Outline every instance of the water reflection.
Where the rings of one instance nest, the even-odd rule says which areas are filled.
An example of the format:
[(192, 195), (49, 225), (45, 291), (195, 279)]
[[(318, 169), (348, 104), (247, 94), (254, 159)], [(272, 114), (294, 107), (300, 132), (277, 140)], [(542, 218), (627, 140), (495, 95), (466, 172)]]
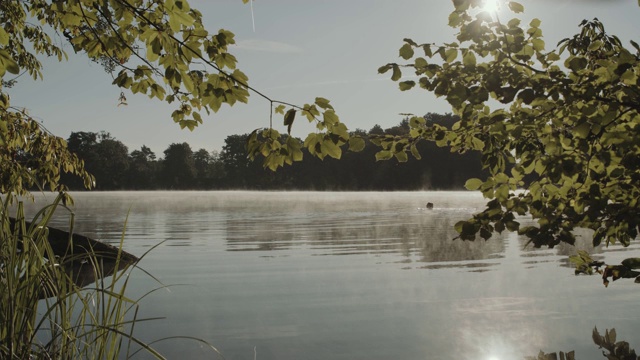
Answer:
[(481, 241), (475, 242), (451, 241), (457, 235), (453, 227), (455, 222), (470, 215), (470, 210), (455, 210), (441, 209), (428, 212), (410, 209), (392, 216), (385, 212), (372, 211), (343, 214), (333, 214), (329, 212), (315, 212), (312, 217), (308, 213), (288, 214), (278, 217), (256, 220), (250, 217), (228, 219), (225, 223), (227, 248), (230, 251), (278, 251), (296, 249), (302, 249), (315, 256), (395, 254), (402, 257), (396, 261), (403, 264), (415, 262), (428, 263), (494, 259), (501, 257), (505, 246), (503, 237), (499, 236), (487, 242)]
[[(405, 269), (430, 269), (456, 267), (465, 267), (473, 271), (486, 271), (504, 257), (509, 234), (496, 234), (488, 241), (451, 241), (457, 235), (453, 228), (455, 222), (468, 218), (473, 212), (482, 208), (485, 200), (468, 193), (395, 193), (385, 196), (375, 193), (326, 193), (210, 192), (116, 192), (112, 193), (75, 193), (77, 206), (76, 215), (77, 231), (102, 240), (107, 243), (119, 243), (126, 222), (126, 247), (152, 247), (163, 241), (170, 247), (208, 247), (223, 240), (227, 252), (259, 252), (261, 257), (288, 256), (291, 251), (302, 252), (314, 256), (364, 255), (374, 256), (395, 255), (389, 262), (402, 264)], [(526, 244), (526, 238), (516, 238), (511, 256), (522, 257), (522, 263), (530, 267), (549, 262), (571, 267), (566, 257), (579, 249), (588, 250), (597, 260), (605, 250), (601, 247), (593, 249), (589, 232), (578, 231), (576, 247), (562, 244), (553, 249), (536, 249)], [(69, 220), (63, 215), (56, 220), (65, 225)], [(435, 203), (434, 209), (425, 209), (427, 201)], [(523, 226), (528, 220), (522, 219)]]
[[(472, 193), (385, 193), (154, 192), (146, 193), (83, 193), (76, 196), (76, 231), (109, 242), (119, 241), (128, 215), (124, 249), (139, 256), (153, 246), (164, 242), (143, 260), (142, 266), (165, 283), (194, 284), (161, 294), (142, 305), (149, 317), (167, 316), (165, 323), (143, 323), (139, 329), (146, 341), (173, 335), (190, 335), (211, 341), (229, 359), (253, 359), (255, 347), (258, 359), (457, 359), (515, 359), (542, 349), (561, 349), (572, 343), (577, 352), (593, 349), (588, 337), (593, 326), (615, 320), (615, 326), (627, 334), (637, 334), (638, 321), (628, 313), (638, 301), (636, 284), (616, 283), (615, 291), (604, 291), (597, 278), (574, 277), (565, 258), (576, 250), (568, 245), (545, 250), (526, 247), (526, 241), (512, 232), (473, 242), (451, 241), (456, 235), (452, 225), (483, 207), (484, 199)], [(201, 350), (173, 343), (160, 348), (168, 358), (204, 358)], [(578, 247), (600, 256), (625, 258), (628, 254), (605, 248), (590, 249), (588, 234), (580, 237)], [(133, 275), (131, 290), (143, 294), (153, 287)], [(427, 202), (435, 203), (433, 211), (424, 209)], [(604, 303), (617, 305), (604, 308)]]

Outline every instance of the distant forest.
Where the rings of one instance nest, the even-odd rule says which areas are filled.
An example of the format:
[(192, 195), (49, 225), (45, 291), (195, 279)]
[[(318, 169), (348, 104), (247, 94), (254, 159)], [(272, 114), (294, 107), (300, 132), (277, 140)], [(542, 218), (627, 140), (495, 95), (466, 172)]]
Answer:
[[(168, 189), (182, 190), (195, 189), (201, 190), (228, 189), (293, 190), (436, 190), (461, 189), (468, 178), (485, 176), (480, 164), (480, 152), (458, 154), (425, 141), (418, 143), (421, 161), (410, 157), (408, 162), (400, 163), (395, 160), (376, 161), (375, 154), (380, 149), (368, 141), (369, 136), (383, 134), (400, 135), (409, 133), (409, 121), (405, 119), (396, 126), (386, 129), (376, 125), (368, 131), (358, 129), (353, 132), (363, 137), (366, 143), (365, 150), (357, 152), (344, 151), (341, 160), (329, 158), (319, 160), (304, 151), (304, 160), (274, 172), (263, 168), (260, 159), (249, 161), (245, 147), (248, 134), (228, 136), (221, 151), (210, 152), (204, 148), (194, 151), (188, 143), (172, 143), (164, 152), (163, 157), (158, 157), (146, 146), (130, 152), (124, 144), (107, 133), (73, 132), (67, 140), (69, 149), (84, 160), (86, 169), (96, 177), (96, 190), (145, 190)], [(430, 113), (424, 116), (427, 121), (450, 127), (456, 120), (455, 116)], [(66, 175), (62, 181), (72, 189), (84, 189), (80, 180)]]

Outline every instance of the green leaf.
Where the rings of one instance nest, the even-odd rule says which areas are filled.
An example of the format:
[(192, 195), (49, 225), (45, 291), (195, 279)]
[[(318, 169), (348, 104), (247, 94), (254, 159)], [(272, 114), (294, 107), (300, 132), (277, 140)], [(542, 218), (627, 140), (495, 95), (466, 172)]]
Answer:
[(507, 229), (510, 231), (515, 232), (519, 230), (519, 228), (520, 224), (518, 222), (514, 221), (507, 221), (506, 224)]
[(630, 269), (640, 269), (640, 258), (628, 258), (622, 261), (622, 265)]
[(457, 58), (458, 54), (458, 50), (454, 48), (448, 48), (444, 53), (444, 59), (447, 63), (451, 63), (452, 62)]
[(194, 117), (194, 120), (201, 124), (203, 123), (203, 121), (201, 115), (197, 112), (193, 111), (195, 112), (192, 112), (192, 116)]
[[(534, 49), (539, 52), (544, 51), (545, 47), (545, 42), (541, 39), (532, 39), (531, 42)], [(548, 59), (551, 60), (553, 59)]]
[(0, 45), (8, 45), (9, 41), (9, 34), (5, 31), (3, 27), (0, 27)]
[(383, 74), (385, 73), (392, 68), (392, 64), (387, 64), (378, 68), (378, 72), (379, 74)]
[(590, 123), (586, 122), (585, 122), (573, 128), (573, 133), (579, 138), (586, 139), (589, 135), (591, 131), (591, 127)]
[(510, 1), (508, 5), (511, 10), (512, 11), (516, 13), (520, 13), (524, 12), (524, 6), (517, 2), (511, 1)]
[(375, 157), (376, 159), (376, 161), (387, 160), (391, 159), (393, 157), (393, 153), (392, 152), (387, 150), (383, 150), (376, 153)]
[(293, 161), (298, 162), (303, 160), (303, 152), (299, 149), (294, 149), (291, 154), (291, 157)]
[(317, 105), (313, 105), (305, 104), (301, 113), (307, 118), (309, 122), (316, 120), (316, 116), (317, 116), (321, 115), (316, 106)]
[(465, 182), (465, 188), (469, 190), (478, 190), (483, 183), (483, 181), (477, 178), (471, 178)]
[(415, 144), (412, 144), (410, 148), (412, 154), (417, 160), (421, 160), (421, 156)]
[(467, 51), (464, 55), (463, 58), (463, 62), (464, 66), (475, 66), (476, 64), (476, 58), (475, 54), (471, 51)]
[(485, 145), (483, 141), (475, 137), (472, 137), (472, 141), (473, 149), (482, 151), (483, 150)]
[(169, 26), (171, 30), (175, 33), (177, 33), (179, 32), (181, 28), (181, 24), (180, 23), (179, 18), (178, 18), (174, 16), (169, 16)]
[[(507, 200), (509, 193), (509, 189), (508, 185), (504, 184), (502, 184), (496, 189), (495, 193), (495, 197), (501, 202), (503, 202)], [(508, 229), (512, 231), (514, 230)], [(508, 223), (507, 226), (508, 228)]]
[(462, 23), (464, 21), (463, 20), (458, 12), (451, 12), (448, 19), (448, 25), (451, 27), (456, 27)]
[(394, 153), (394, 155), (399, 162), (407, 162), (408, 160), (408, 156), (406, 152), (402, 151)]
[(426, 56), (430, 58), (433, 56), (433, 53), (431, 49), (431, 44), (426, 44), (424, 45), (423, 46), (423, 50)]
[(554, 52), (551, 52), (547, 54), (547, 60), (550, 61), (556, 61), (561, 59), (559, 55), (558, 54)]
[(359, 136), (351, 136), (349, 139), (349, 150), (354, 152), (358, 152), (362, 151), (365, 147), (365, 141)]
[(0, 76), (3, 76), (5, 70), (13, 74), (18, 74), (20, 70), (18, 63), (12, 58), (6, 50), (0, 48)]
[(603, 46), (603, 42), (598, 40), (591, 42), (587, 48), (588, 51), (595, 51), (599, 49)]
[(530, 23), (530, 27), (536, 28), (540, 27), (541, 23), (541, 22), (538, 18), (534, 18)]
[(404, 81), (399, 83), (399, 87), (401, 91), (405, 91), (410, 89), (414, 87), (416, 85), (415, 81)]
[(415, 47), (419, 45), (413, 40), (409, 38), (404, 38), (403, 41), (410, 44), (411, 45)]
[(74, 26), (78, 26), (81, 25), (82, 21), (82, 17), (71, 11), (70, 11), (63, 13), (65, 14), (61, 16), (61, 20), (64, 25), (65, 26), (69, 28)]
[(423, 68), (428, 66), (428, 62), (423, 58), (421, 57), (417, 57), (419, 58), (416, 58), (414, 63), (414, 67), (419, 68)]
[(335, 141), (340, 144), (343, 144), (349, 138), (349, 134), (346, 125), (338, 122), (337, 121), (331, 129), (330, 128), (330, 132), (332, 135), (336, 135), (340, 138)]
[(454, 230), (460, 234), (461, 232), (462, 234), (464, 224), (467, 222), (465, 221), (458, 221), (454, 226)]
[(326, 110), (328, 109), (332, 109), (333, 111), (333, 107), (329, 104), (330, 102), (328, 99), (320, 97), (316, 97), (315, 100), (315, 104), (319, 106), (321, 108)]
[(638, 77), (637, 76), (635, 72), (630, 69), (626, 71), (620, 76), (620, 80), (624, 83), (628, 85), (635, 85), (637, 82)]
[(290, 135), (291, 132), (291, 128), (295, 118), (296, 112), (296, 110), (294, 109), (289, 109), (284, 116), (284, 125), (287, 126), (287, 130)]
[(340, 159), (342, 152), (341, 148), (330, 139), (325, 139), (322, 143), (322, 153), (336, 159)]
[(323, 114), (323, 119), (326, 124), (331, 124), (331, 125), (339, 123), (339, 119), (334, 110), (326, 110)]
[(8, 128), (7, 123), (8, 122), (0, 120), (0, 142), (4, 136), (5, 137), (8, 132)]
[(391, 79), (392, 81), (396, 81), (400, 79), (402, 75), (399, 67), (396, 63), (392, 65), (393, 71)]
[(449, 90), (446, 99), (452, 106), (457, 107), (465, 101), (467, 100), (467, 89), (464, 85), (460, 84), (456, 84), (453, 88)]
[(399, 52), (399, 56), (406, 60), (407, 60), (413, 57), (414, 53), (414, 51), (411, 45), (407, 43), (406, 43), (400, 48)]

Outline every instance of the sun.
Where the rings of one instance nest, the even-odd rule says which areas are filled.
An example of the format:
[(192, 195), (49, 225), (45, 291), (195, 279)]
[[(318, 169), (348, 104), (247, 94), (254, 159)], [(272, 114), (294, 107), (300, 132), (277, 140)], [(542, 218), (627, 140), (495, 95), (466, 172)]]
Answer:
[(500, 8), (500, 1), (498, 0), (484, 0), (482, 7), (483, 11), (493, 12), (497, 12)]

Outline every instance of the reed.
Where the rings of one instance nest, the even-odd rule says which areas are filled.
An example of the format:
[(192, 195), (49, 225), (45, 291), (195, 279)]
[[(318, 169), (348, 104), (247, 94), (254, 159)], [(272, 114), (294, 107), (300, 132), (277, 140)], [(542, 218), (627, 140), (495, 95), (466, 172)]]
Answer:
[[(22, 202), (17, 202), (15, 209), (15, 222), (10, 219), (11, 196), (7, 196), (2, 202), (0, 213), (0, 359), (105, 359), (128, 358), (132, 354), (141, 350), (159, 359), (164, 359), (156, 350), (134, 336), (135, 323), (152, 319), (138, 319), (139, 300), (130, 299), (125, 294), (129, 279), (127, 270), (136, 265), (122, 262), (122, 236), (116, 256), (109, 260), (89, 250), (82, 253), (71, 253), (61, 256), (55, 255), (48, 239), (48, 225), (56, 209), (65, 206), (61, 205), (62, 195), (38, 212), (31, 222), (26, 221)], [(91, 276), (96, 280), (86, 287), (77, 283), (78, 276)], [(70, 230), (73, 226), (73, 215), (70, 211)], [(93, 273), (86, 275), (80, 273), (88, 271)]]

